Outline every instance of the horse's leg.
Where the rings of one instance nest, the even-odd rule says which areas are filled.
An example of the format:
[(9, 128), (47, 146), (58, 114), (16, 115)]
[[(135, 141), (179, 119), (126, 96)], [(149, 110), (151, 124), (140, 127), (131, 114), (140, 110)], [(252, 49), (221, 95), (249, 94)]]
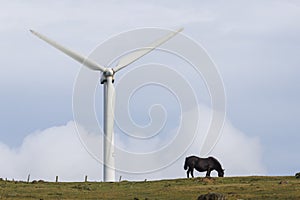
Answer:
[(191, 175), (193, 179), (194, 177), (194, 173), (193, 175), (194, 169), (193, 167), (191, 170)]
[(187, 178), (189, 178), (190, 168), (188, 168), (187, 173)]
[(211, 169), (209, 167), (206, 174), (206, 177), (210, 177)]

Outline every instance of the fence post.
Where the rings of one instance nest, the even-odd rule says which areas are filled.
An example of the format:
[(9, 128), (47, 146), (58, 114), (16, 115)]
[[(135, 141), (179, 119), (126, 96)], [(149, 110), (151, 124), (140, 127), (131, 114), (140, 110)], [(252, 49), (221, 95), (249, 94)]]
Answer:
[(119, 182), (121, 182), (122, 176), (119, 177)]
[(88, 176), (86, 174), (85, 178), (85, 182), (87, 182)]
[(56, 176), (56, 182), (58, 182), (58, 176)]
[(30, 174), (28, 174), (27, 181), (28, 184), (30, 180)]

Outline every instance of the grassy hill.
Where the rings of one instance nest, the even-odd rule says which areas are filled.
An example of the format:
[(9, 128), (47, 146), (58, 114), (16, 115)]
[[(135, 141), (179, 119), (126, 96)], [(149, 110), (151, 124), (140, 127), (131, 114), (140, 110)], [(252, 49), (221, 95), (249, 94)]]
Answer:
[(30, 183), (10, 181), (0, 181), (0, 199), (132, 199), (147, 200), (156, 199), (162, 200), (165, 199), (196, 200), (199, 195), (211, 192), (221, 193), (225, 194), (227, 199), (300, 199), (300, 180), (293, 177), (262, 177), (254, 176), (252, 177), (235, 177), (213, 178), (176, 179), (172, 180), (151, 181), (143, 182), (131, 182), (125, 181), (114, 183), (92, 182), (74, 182), (70, 183), (62, 182), (58, 183), (50, 182), (37, 182), (35, 181)]

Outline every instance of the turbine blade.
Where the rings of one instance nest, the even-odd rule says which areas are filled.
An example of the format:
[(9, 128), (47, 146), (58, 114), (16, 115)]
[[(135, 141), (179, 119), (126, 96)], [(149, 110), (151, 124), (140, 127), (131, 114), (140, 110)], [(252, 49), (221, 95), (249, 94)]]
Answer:
[(104, 72), (105, 68), (94, 61), (87, 58), (65, 47), (64, 47), (56, 42), (39, 33), (32, 30), (29, 31), (52, 46), (66, 54), (87, 67), (93, 70), (99, 70), (103, 72)]
[(127, 66), (137, 60), (150, 52), (167, 41), (173, 37), (178, 33), (184, 29), (182, 28), (178, 29), (178, 30), (171, 33), (157, 40), (148, 46), (146, 46), (146, 47), (133, 52), (128, 54), (121, 58), (119, 62), (115, 68), (113, 70), (116, 72)]

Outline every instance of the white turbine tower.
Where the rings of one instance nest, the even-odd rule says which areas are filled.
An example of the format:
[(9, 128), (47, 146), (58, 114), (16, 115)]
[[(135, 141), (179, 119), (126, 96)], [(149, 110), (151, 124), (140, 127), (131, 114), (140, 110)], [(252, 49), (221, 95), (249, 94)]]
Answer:
[(148, 46), (141, 49), (128, 54), (122, 57), (114, 68), (107, 68), (86, 57), (67, 48), (59, 44), (43, 35), (32, 30), (29, 31), (46, 42), (74, 59), (84, 65), (90, 69), (102, 72), (101, 84), (104, 84), (104, 129), (104, 143), (103, 156), (104, 160), (103, 173), (103, 177), (105, 182), (111, 182), (115, 181), (115, 171), (114, 148), (114, 135), (113, 131), (114, 121), (114, 104), (113, 106), (114, 98), (114, 85), (113, 87), (114, 74), (125, 67), (134, 62), (176, 35), (178, 33), (184, 29), (180, 28), (179, 30), (173, 31), (169, 34), (157, 40)]

